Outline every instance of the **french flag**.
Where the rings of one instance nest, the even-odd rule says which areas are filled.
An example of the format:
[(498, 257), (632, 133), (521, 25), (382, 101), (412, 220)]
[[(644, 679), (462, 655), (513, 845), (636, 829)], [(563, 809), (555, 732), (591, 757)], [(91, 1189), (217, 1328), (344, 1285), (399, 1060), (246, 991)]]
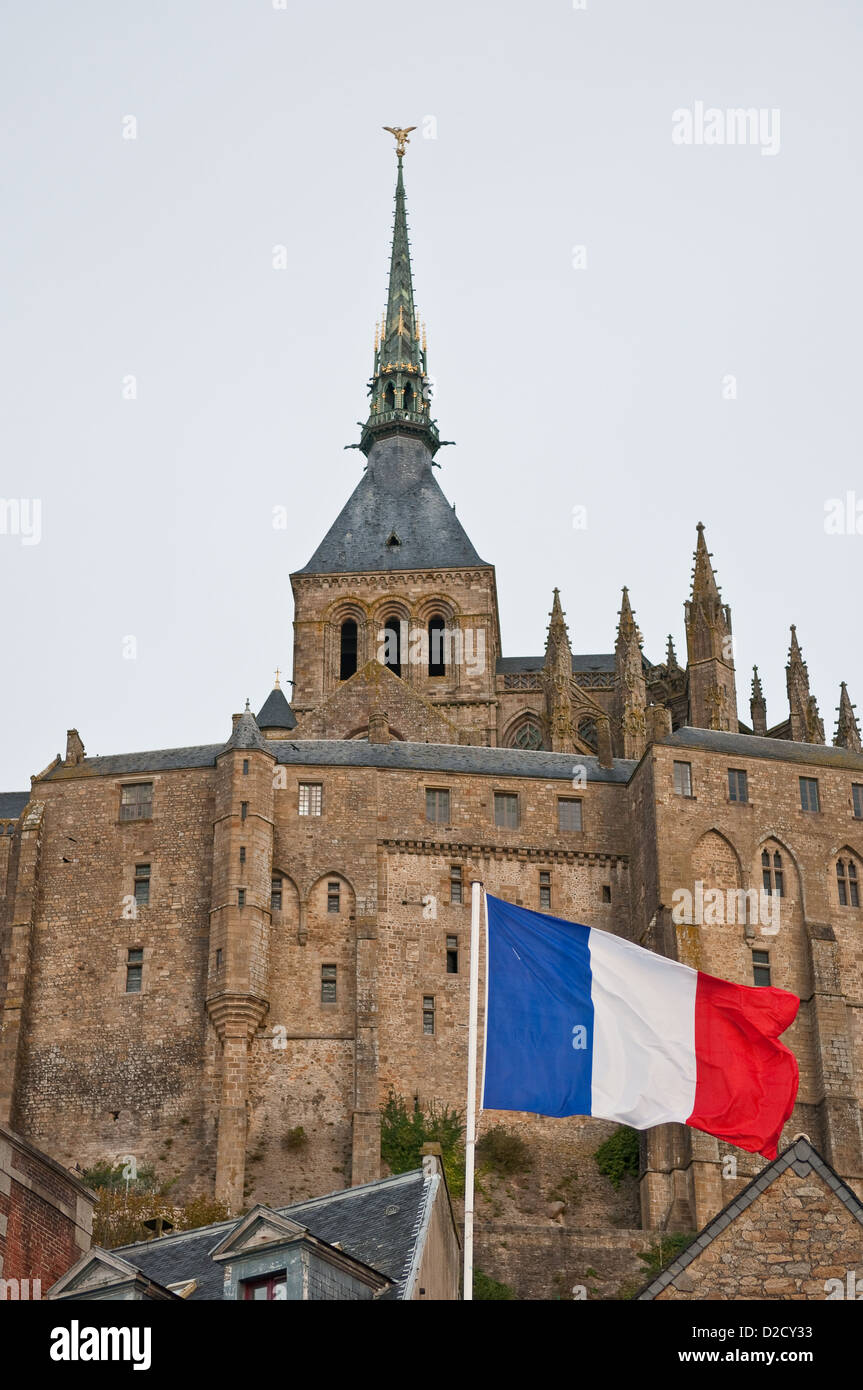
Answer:
[(577, 1115), (600, 1117), (642, 1129), (669, 1122), (681, 1122), (771, 1159), (795, 1102), (799, 1077), (797, 1060), (778, 1037), (794, 1020), (801, 1002), (794, 994), (772, 987), (750, 987), (725, 981), (648, 951), (608, 932), (537, 913), (487, 895), (486, 1028), (482, 1108), (490, 1110), (517, 1110), (559, 1117)]

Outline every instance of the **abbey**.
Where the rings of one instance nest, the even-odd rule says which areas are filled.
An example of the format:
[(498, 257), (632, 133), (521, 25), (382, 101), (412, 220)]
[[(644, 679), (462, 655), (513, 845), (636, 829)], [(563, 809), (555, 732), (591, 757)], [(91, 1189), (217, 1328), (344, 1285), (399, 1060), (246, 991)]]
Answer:
[[(435, 477), (439, 430), (431, 413), (426, 338), (414, 308), (400, 132), (388, 300), (376, 337), (359, 483), (313, 554), (292, 576), (295, 639), (292, 701), (276, 683), (256, 715), (247, 705), (219, 743), (88, 758), (78, 731), (25, 792), (0, 795), (0, 1119), (69, 1166), (127, 1154), (181, 1180), (177, 1192), (215, 1194), (237, 1212), (249, 1203), (285, 1204), (380, 1176), (380, 1108), (391, 1087), (404, 1096), (464, 1107), (467, 1044), (469, 883), (478, 876), (496, 896), (619, 934), (720, 977), (791, 989), (803, 1003), (786, 1039), (800, 1062), (800, 1097), (782, 1144), (802, 1132), (849, 1185), (863, 1195), (863, 751), (854, 708), (843, 684), (830, 744), (794, 628), (787, 665), (788, 710), (771, 725), (756, 669), (746, 723), (739, 720), (730, 608), (722, 600), (702, 524), (697, 525), (682, 663), (671, 640), (661, 661), (646, 656), (627, 589), (607, 653), (575, 652), (557, 589), (535, 656), (502, 652), (494, 566), (478, 554)], [(694, 1230), (718, 1212), (757, 1172), (760, 1162), (697, 1131), (669, 1125), (648, 1133), (642, 1147), (641, 1216), (644, 1227)], [(739, 920), (674, 921), (675, 894), (698, 885), (742, 901), (765, 893), (782, 903), (778, 930), (762, 931), (759, 913)], [(520, 1125), (524, 1135), (608, 1134), (601, 1122), (500, 1116), (483, 1121)]]

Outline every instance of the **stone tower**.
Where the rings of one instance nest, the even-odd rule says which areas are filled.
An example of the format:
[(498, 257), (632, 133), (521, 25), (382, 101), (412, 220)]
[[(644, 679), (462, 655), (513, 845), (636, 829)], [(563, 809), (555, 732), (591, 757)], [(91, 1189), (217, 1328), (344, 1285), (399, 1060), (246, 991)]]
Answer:
[[(299, 721), (298, 737), (309, 736), (302, 716), (329, 698), (328, 727), (337, 726), (343, 706), (345, 738), (365, 733), (371, 704), (391, 704), (383, 669), (400, 678), (403, 688), (392, 693), (407, 721), (410, 700), (414, 728), (424, 701), (437, 711), (439, 742), (495, 743), (497, 727), (495, 672), (500, 641), (495, 572), (477, 553), (433, 475), (433, 459), (440, 446), (437, 424), (431, 416), (425, 333), (421, 331), (414, 304), (400, 144), (386, 312), (376, 335), (369, 410), (358, 447), (366, 457), (364, 475), (307, 565), (291, 576), (295, 607), (293, 709)], [(389, 710), (394, 737), (403, 737), (396, 706)]]

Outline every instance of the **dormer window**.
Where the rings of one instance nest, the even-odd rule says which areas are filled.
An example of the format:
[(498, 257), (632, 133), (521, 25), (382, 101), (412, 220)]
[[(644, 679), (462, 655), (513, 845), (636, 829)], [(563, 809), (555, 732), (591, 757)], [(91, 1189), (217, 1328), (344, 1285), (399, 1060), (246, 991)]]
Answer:
[(260, 1278), (243, 1281), (241, 1286), (243, 1300), (266, 1301), (285, 1301), (287, 1297), (287, 1283), (285, 1270), (278, 1273)]
[(388, 536), (385, 543), (387, 547), (391, 549), (399, 547), (401, 545), (401, 541), (395, 530), (392, 530)]

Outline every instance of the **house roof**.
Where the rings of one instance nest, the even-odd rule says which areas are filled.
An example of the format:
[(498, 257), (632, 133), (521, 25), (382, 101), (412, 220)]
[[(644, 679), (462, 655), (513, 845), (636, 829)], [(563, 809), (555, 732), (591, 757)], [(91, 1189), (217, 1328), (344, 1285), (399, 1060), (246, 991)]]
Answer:
[[(331, 1244), (338, 1242), (343, 1251), (391, 1278), (395, 1286), (382, 1296), (388, 1300), (406, 1297), (417, 1247), (427, 1228), (427, 1211), (438, 1189), (439, 1177), (417, 1170), (274, 1210), (306, 1227), (315, 1236)], [(222, 1299), (223, 1271), (210, 1254), (243, 1218), (238, 1218), (193, 1230), (165, 1235), (156, 1240), (126, 1246), (111, 1252), (165, 1287), (194, 1279), (198, 1285), (189, 1296), (189, 1301)]]
[(844, 748), (729, 732), (692, 728), (687, 726), (679, 729), (660, 741), (664, 744), (670, 744), (693, 748), (700, 748), (725, 754), (782, 761), (835, 767), (844, 770), (863, 770), (863, 755)]
[(715, 1217), (707, 1224), (695, 1239), (635, 1296), (636, 1300), (645, 1301), (653, 1300), (670, 1284), (743, 1212), (774, 1182), (790, 1167), (797, 1176), (806, 1177), (812, 1173), (820, 1177), (863, 1227), (863, 1204), (848, 1184), (841, 1179), (805, 1137), (799, 1137), (770, 1163)]
[[(572, 669), (574, 673), (593, 672), (613, 673), (615, 669), (615, 657), (613, 653), (607, 654), (572, 654)], [(543, 671), (546, 659), (544, 655), (539, 656), (507, 657), (498, 658), (495, 666), (498, 673)]]
[(17, 818), (30, 800), (30, 791), (26, 792), (10, 792), (0, 793), (0, 819)]
[(370, 451), (367, 467), (356, 488), (307, 564), (297, 574), (304, 575), (476, 567), (490, 568), (478, 555), (432, 473), (432, 455), (421, 440), (398, 435), (375, 441)]
[[(397, 740), (382, 744), (372, 744), (364, 739), (271, 739), (263, 745), (282, 765), (319, 766), (355, 766), (460, 773), (481, 773), (494, 776), (537, 778), (572, 782), (574, 764), (585, 767), (587, 781), (625, 783), (636, 765), (634, 760), (616, 759), (613, 768), (602, 768), (595, 756), (456, 744), (415, 743)], [(78, 776), (127, 775), (183, 768), (211, 766), (227, 745), (209, 745), (196, 747), (87, 758), (73, 770)], [(48, 781), (70, 776), (72, 771), (59, 766), (45, 776)]]

